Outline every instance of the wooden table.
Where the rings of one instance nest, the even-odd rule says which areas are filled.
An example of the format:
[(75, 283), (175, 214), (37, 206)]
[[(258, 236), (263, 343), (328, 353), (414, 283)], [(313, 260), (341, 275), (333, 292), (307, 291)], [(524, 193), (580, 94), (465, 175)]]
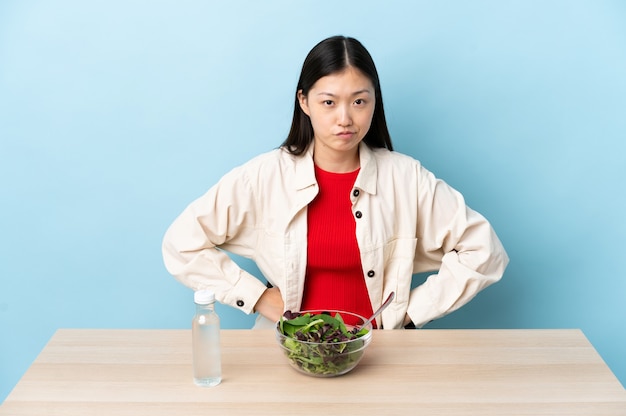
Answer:
[(277, 345), (272, 331), (222, 330), (223, 380), (219, 387), (198, 388), (192, 383), (190, 330), (72, 330), (64, 329), (57, 332), (0, 408), (1, 416), (51, 415), (70, 416), (109, 415), (113, 416), (208, 415), (469, 415), (626, 415), (626, 392), (580, 330), (413, 330), (375, 331), (371, 344), (359, 366), (352, 373), (336, 378), (322, 379), (301, 375), (288, 366)]

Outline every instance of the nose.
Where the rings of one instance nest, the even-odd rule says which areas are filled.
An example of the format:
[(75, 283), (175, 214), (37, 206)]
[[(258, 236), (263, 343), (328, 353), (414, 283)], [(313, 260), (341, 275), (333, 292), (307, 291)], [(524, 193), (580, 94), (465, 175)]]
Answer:
[(339, 125), (343, 127), (350, 126), (352, 123), (352, 119), (349, 106), (342, 106), (339, 108), (338, 121), (337, 119), (338, 125)]

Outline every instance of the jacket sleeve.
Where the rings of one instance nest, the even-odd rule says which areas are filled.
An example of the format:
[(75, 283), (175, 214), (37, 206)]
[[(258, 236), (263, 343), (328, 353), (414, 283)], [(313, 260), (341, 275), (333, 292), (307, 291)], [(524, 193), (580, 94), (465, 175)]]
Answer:
[(418, 217), (417, 230), (418, 244), (414, 266), (414, 273), (432, 270), (434, 265), (439, 267), (438, 272), (428, 277), (424, 283), (412, 290), (409, 300), (408, 315), (418, 328), (431, 321), (454, 311), (467, 303), (479, 292), (488, 286), (500, 280), (508, 263), (508, 257), (500, 241), (488, 221), (479, 213), (466, 206), (464, 199), (461, 194), (420, 166), (418, 176)]
[(195, 290), (202, 289), (210, 289), (214, 291), (219, 302), (235, 307), (246, 313), (252, 313), (255, 305), (266, 287), (261, 281), (238, 266), (224, 251), (219, 249), (219, 245), (240, 246), (239, 254), (250, 256), (254, 249), (255, 223), (254, 194), (244, 172), (240, 167), (227, 174), (205, 194), (193, 202), (178, 216), (165, 233), (162, 246), (162, 252), (165, 266), (170, 273), (183, 284)]

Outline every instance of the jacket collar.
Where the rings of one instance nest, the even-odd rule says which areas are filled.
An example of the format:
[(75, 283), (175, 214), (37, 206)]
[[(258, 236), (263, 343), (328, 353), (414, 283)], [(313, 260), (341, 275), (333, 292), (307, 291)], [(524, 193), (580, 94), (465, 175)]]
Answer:
[(362, 166), (355, 182), (355, 187), (360, 189), (370, 194), (376, 194), (377, 188), (377, 165), (374, 151), (369, 146), (362, 142), (361, 142), (359, 146), (360, 166)]
[(312, 142), (305, 153), (301, 156), (295, 156), (295, 171), (296, 179), (295, 177), (296, 190), (300, 191), (309, 187), (316, 185), (317, 183), (315, 176), (313, 153), (314, 144)]
[[(355, 187), (360, 189), (371, 194), (376, 194), (377, 174), (377, 165), (373, 150), (368, 147), (365, 143), (361, 142), (359, 145), (360, 171), (355, 182)], [(295, 158), (295, 177), (296, 190), (302, 190), (317, 184), (315, 174), (313, 157), (314, 147), (314, 143), (311, 144), (303, 156)]]

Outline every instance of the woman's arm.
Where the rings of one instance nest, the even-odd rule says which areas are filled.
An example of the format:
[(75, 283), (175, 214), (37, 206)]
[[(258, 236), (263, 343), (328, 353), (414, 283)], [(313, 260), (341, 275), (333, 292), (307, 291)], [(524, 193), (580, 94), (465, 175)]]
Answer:
[(219, 246), (226, 243), (237, 246), (241, 255), (252, 255), (256, 241), (256, 219), (259, 214), (254, 199), (254, 192), (247, 179), (243, 169), (238, 168), (227, 174), (205, 194), (190, 204), (169, 227), (164, 237), (162, 248), (164, 262), (167, 270), (183, 284), (193, 289), (210, 289), (215, 292), (217, 301), (239, 309), (248, 314), (253, 312), (255, 306), (267, 288), (262, 281), (239, 267)]
[(479, 292), (501, 278), (508, 263), (508, 257), (501, 243), (488, 221), (480, 214), (467, 207), (461, 194), (442, 181), (437, 179), (429, 172), (422, 168), (418, 223), (418, 251), (416, 255), (416, 263), (422, 259), (429, 263), (436, 261), (440, 262), (440, 268), (437, 274), (430, 275), (424, 283), (413, 290), (410, 295), (408, 313), (415, 325), (420, 327), (432, 320), (439, 318), (459, 308), (468, 302)]

